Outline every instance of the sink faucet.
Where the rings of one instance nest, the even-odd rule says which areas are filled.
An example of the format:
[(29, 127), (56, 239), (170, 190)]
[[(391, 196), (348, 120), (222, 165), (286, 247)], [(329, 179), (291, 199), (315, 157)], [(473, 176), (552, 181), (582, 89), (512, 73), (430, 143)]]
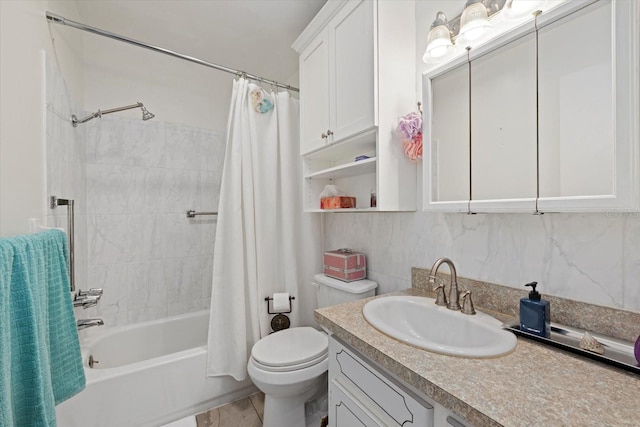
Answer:
[(104, 325), (104, 323), (102, 319), (78, 319), (76, 323), (77, 325), (78, 330), (80, 330), (88, 328), (94, 326), (100, 326)]
[[(457, 276), (455, 267), (452, 260), (443, 256), (442, 258), (437, 259), (431, 269), (429, 281), (432, 285), (436, 283), (436, 275), (439, 268), (443, 263), (447, 264), (449, 267), (451, 275), (449, 297), (449, 301), (447, 304), (446, 298), (439, 298), (438, 297), (437, 304), (442, 305), (446, 305), (448, 309), (455, 310), (460, 310), (458, 287), (457, 286)], [(435, 290), (442, 287), (442, 296), (444, 297), (444, 285), (440, 285)]]

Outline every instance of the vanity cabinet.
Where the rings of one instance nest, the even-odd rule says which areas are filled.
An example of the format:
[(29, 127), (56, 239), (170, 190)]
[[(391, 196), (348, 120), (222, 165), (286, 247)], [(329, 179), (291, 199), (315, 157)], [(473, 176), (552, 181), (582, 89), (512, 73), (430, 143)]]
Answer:
[[(404, 156), (402, 141), (395, 131), (399, 117), (415, 110), (415, 48), (414, 5), (410, 2), (389, 2), (370, 0), (352, 0), (327, 3), (292, 46), (299, 53), (300, 87), (300, 149), (304, 183), (304, 207), (306, 212), (325, 212), (320, 207), (320, 194), (327, 184), (337, 185), (346, 195), (356, 197), (356, 209), (340, 209), (335, 211), (410, 211), (416, 209), (416, 164)], [(376, 194), (376, 207), (370, 207), (371, 192)], [(365, 160), (354, 160), (365, 155)]]
[(423, 182), (424, 210), (455, 212), (526, 212), (627, 211), (640, 210), (640, 177), (638, 172), (640, 133), (640, 94), (638, 45), (640, 14), (637, 2), (580, 1), (570, 0), (546, 11), (538, 17), (537, 52), (534, 22), (530, 21), (509, 28), (494, 38), (447, 63), (433, 68), (423, 75), (423, 97), (427, 114), (424, 125), (425, 155)]
[(461, 420), (441, 405), (428, 401), (399, 380), (393, 377), (334, 336), (330, 336), (329, 345), (329, 420), (331, 427), (377, 426), (464, 427), (471, 427), (467, 423)]

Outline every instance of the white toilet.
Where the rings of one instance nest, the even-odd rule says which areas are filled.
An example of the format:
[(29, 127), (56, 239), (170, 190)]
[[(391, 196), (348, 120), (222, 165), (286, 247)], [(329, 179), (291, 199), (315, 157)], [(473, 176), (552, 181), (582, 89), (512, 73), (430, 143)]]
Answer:
[[(327, 388), (326, 372), (328, 368), (328, 338), (326, 334), (311, 327), (297, 327), (279, 331), (259, 340), (253, 347), (248, 365), (248, 373), (254, 383), (265, 395), (263, 427), (305, 427), (305, 402), (315, 395), (322, 387)], [(375, 295), (376, 282), (363, 280), (346, 283), (317, 273), (314, 277), (313, 285), (316, 289), (319, 307), (334, 305), (369, 297)]]

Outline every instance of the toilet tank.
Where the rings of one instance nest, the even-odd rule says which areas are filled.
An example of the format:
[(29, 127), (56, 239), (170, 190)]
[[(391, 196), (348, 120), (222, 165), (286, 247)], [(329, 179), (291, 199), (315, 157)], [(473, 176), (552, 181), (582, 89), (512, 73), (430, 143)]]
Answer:
[(348, 302), (373, 296), (377, 287), (377, 283), (367, 279), (349, 282), (345, 282), (320, 274), (316, 274), (313, 278), (313, 285), (316, 289), (318, 308), (321, 308)]

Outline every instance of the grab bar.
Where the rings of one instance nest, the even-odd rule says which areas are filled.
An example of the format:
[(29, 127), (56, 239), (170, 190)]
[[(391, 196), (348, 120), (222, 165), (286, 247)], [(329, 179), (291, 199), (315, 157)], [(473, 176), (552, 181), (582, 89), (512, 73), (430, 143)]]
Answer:
[(69, 261), (70, 283), (70, 291), (75, 292), (75, 272), (74, 249), (74, 200), (58, 198), (55, 196), (50, 196), (50, 208), (54, 209), (58, 206), (67, 206), (67, 213), (69, 249)]
[(189, 210), (185, 213), (187, 214), (187, 218), (195, 218), (196, 216), (205, 215), (218, 215), (218, 212), (210, 211), (212, 212), (198, 212), (194, 210)]

